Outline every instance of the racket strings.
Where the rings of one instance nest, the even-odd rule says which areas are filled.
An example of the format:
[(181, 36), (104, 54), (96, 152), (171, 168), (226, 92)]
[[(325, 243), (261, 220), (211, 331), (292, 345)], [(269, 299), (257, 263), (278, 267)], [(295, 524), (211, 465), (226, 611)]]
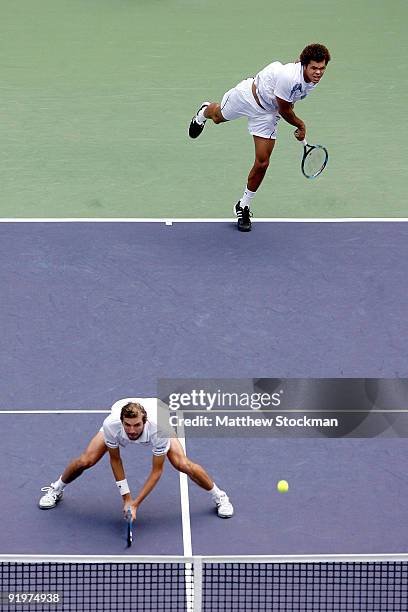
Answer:
[(308, 152), (304, 160), (303, 165), (303, 169), (306, 176), (311, 177), (317, 176), (321, 172), (325, 166), (327, 161), (327, 154), (326, 150), (322, 147), (315, 147)]

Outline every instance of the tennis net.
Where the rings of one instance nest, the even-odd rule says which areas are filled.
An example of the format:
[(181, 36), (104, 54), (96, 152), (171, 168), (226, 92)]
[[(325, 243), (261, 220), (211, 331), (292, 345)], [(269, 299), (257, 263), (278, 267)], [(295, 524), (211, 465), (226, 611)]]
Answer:
[(279, 557), (275, 556), (201, 557), (96, 557), (22, 556), (0, 555), (0, 609), (5, 612), (24, 611), (84, 612), (97, 610), (104, 612), (118, 611), (225, 612), (236, 611), (323, 612), (408, 612), (408, 555), (350, 556), (343, 555), (306, 557), (302, 556)]

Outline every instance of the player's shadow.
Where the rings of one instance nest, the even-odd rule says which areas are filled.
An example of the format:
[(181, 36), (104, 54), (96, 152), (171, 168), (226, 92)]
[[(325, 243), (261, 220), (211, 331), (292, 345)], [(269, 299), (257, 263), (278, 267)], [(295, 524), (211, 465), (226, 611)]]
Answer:
[[(84, 505), (80, 507), (71, 500), (64, 501), (59, 506), (54, 513), (59, 515), (58, 520), (63, 521), (67, 527), (73, 526), (77, 529), (79, 525), (86, 532), (97, 536), (99, 532), (105, 534), (108, 532), (121, 534), (126, 529), (126, 523), (125, 519), (121, 517), (122, 510), (120, 506), (102, 508), (100, 504), (96, 505), (92, 504)], [(171, 510), (161, 506), (158, 508), (140, 508), (137, 513), (136, 528), (144, 528), (148, 531), (152, 529), (163, 531), (175, 529), (180, 530), (181, 513), (177, 509)]]

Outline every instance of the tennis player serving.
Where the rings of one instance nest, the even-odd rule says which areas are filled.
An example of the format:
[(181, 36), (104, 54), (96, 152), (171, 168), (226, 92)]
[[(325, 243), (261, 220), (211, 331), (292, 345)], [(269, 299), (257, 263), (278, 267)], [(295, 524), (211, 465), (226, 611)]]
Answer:
[[(94, 465), (108, 452), (115, 481), (123, 500), (123, 511), (125, 516), (130, 506), (133, 520), (135, 520), (138, 507), (157, 484), (163, 472), (166, 457), (175, 469), (188, 475), (195, 483), (208, 492), (217, 509), (218, 517), (229, 518), (233, 516), (233, 507), (226, 493), (218, 488), (203, 467), (193, 462), (186, 456), (179, 440), (175, 437), (167, 437), (158, 428), (158, 412), (161, 408), (155, 398), (127, 398), (118, 401), (112, 406), (110, 415), (104, 420), (102, 428), (93, 438), (84, 452), (77, 458), (70, 462), (59, 479), (43, 489), (44, 494), (39, 501), (39, 507), (43, 509), (53, 508), (61, 501), (65, 487)], [(125, 473), (119, 449), (130, 444), (138, 444), (146, 447), (150, 446), (153, 454), (151, 471), (145, 483), (135, 498), (132, 497)]]
[(320, 81), (331, 58), (328, 50), (323, 44), (310, 44), (304, 48), (297, 62), (283, 64), (277, 60), (267, 66), (254, 77), (245, 79), (224, 94), (221, 103), (205, 101), (191, 121), (189, 128), (189, 136), (194, 139), (200, 135), (208, 118), (216, 124), (247, 116), (249, 133), (253, 136), (255, 147), (255, 162), (250, 171), (244, 193), (233, 209), (238, 219), (238, 230), (243, 231), (251, 231), (251, 203), (266, 173), (277, 136), (277, 124), (281, 117), (296, 128), (294, 135), (302, 143), (306, 136), (306, 123), (294, 112), (294, 105), (297, 101), (302, 100), (313, 91)]

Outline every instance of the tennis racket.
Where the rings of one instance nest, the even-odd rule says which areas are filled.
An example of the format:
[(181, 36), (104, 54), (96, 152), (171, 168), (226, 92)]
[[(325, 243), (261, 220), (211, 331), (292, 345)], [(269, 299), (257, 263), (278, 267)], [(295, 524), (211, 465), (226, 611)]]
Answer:
[(129, 548), (132, 544), (133, 540), (133, 522), (131, 509), (132, 508), (128, 507), (127, 512), (127, 545)]
[(326, 167), (328, 160), (328, 153), (325, 147), (317, 144), (309, 145), (306, 140), (303, 140), (304, 150), (301, 165), (301, 170), (304, 176), (309, 179), (313, 179), (320, 175)]

